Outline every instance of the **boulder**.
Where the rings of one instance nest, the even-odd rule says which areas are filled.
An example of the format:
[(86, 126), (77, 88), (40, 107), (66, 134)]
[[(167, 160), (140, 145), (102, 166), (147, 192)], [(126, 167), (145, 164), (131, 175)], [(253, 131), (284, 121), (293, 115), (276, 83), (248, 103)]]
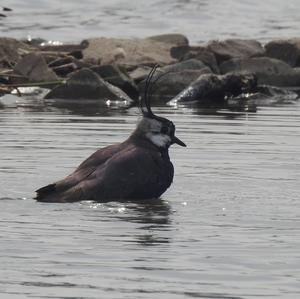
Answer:
[(88, 44), (86, 49), (83, 50), (83, 60), (97, 64), (115, 64), (122, 66), (128, 70), (132, 70), (141, 65), (146, 65), (151, 66), (158, 64), (162, 66), (176, 62), (170, 55), (170, 50), (173, 44), (157, 41), (150, 39), (126, 39), (104, 38), (100, 38), (90, 39), (84, 42)]
[[(152, 86), (151, 93), (153, 97), (153, 100), (158, 100), (161, 102), (167, 102), (173, 97), (185, 88), (202, 74), (207, 73), (211, 73), (211, 70), (204, 64), (200, 61), (195, 59), (191, 59), (186, 61), (164, 67), (159, 69), (154, 76), (152, 80)], [(140, 82), (138, 86), (140, 91), (140, 94), (143, 95), (145, 86), (145, 80)]]
[(36, 53), (30, 53), (26, 55), (15, 65), (14, 70), (16, 73), (28, 78), (29, 82), (45, 82), (54, 81), (58, 80), (58, 78), (54, 71), (49, 68), (44, 58), (40, 55)]
[(200, 47), (192, 46), (179, 46), (171, 48), (171, 56), (181, 61), (192, 59), (196, 59), (201, 61), (207, 66), (215, 73), (218, 74), (219, 70), (216, 58), (214, 54), (206, 48), (204, 47), (198, 46)]
[(256, 58), (233, 59), (225, 62), (220, 65), (220, 70), (222, 74), (230, 72), (238, 72), (255, 73), (258, 79), (258, 84), (264, 84), (278, 86), (300, 86), (300, 73), (299, 69), (293, 69), (291, 66), (280, 60), (270, 58), (266, 57), (258, 57)]
[(181, 46), (188, 45), (189, 43), (188, 38), (185, 36), (181, 34), (177, 34), (176, 33), (172, 34), (163, 34), (159, 35), (151, 36), (146, 39), (148, 39), (159, 42), (168, 43), (174, 45)]
[(263, 56), (265, 51), (261, 44), (255, 40), (232, 39), (228, 39), (223, 41), (212, 41), (207, 44), (207, 49), (215, 54), (218, 64), (220, 64), (225, 61), (235, 58), (243, 58), (259, 56)]
[(10, 67), (14, 65), (20, 60), (22, 56), (32, 51), (34, 51), (34, 48), (24, 43), (12, 38), (8, 38), (2, 37), (0, 39), (0, 67)]
[(66, 82), (62, 85), (60, 85), (51, 90), (45, 97), (47, 99), (100, 99), (105, 101), (109, 100), (114, 101), (127, 101), (128, 103), (133, 102), (123, 91), (100, 78), (96, 73), (89, 69), (84, 68), (78, 71), (74, 72)]
[(140, 83), (142, 81), (147, 77), (150, 72), (152, 68), (147, 66), (140, 66), (133, 70), (134, 71), (129, 72), (130, 77), (133, 79), (136, 84)]
[(226, 98), (233, 97), (245, 92), (250, 92), (256, 89), (257, 83), (255, 75), (251, 74), (230, 74), (222, 75), (208, 74), (204, 74), (191, 83), (187, 88), (182, 91), (167, 104), (172, 105), (179, 103), (195, 103), (203, 105), (213, 105), (218, 104), (218, 105), (226, 103)]
[(116, 65), (101, 65), (99, 66), (95, 66), (91, 67), (91, 71), (92, 70), (98, 74), (102, 78), (106, 81), (113, 85), (118, 87), (121, 89), (128, 95), (133, 99), (136, 100), (139, 98), (139, 94), (137, 86), (133, 80), (126, 73), (121, 71)]
[(285, 62), (291, 66), (294, 67), (300, 66), (300, 38), (292, 38), (294, 39), (276, 40), (272, 41), (266, 44), (265, 47), (266, 52), (266, 56), (284, 61)]

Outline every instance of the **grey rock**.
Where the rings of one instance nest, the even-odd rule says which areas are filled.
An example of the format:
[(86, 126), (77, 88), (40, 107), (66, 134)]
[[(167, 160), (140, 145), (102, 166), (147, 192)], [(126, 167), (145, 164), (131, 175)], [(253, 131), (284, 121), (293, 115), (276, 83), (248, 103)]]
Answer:
[(14, 65), (20, 60), (23, 55), (27, 54), (31, 51), (32, 51), (36, 50), (34, 48), (24, 43), (12, 38), (8, 38), (2, 37), (0, 39), (0, 67), (10, 67)]
[(106, 81), (113, 85), (118, 87), (122, 90), (133, 99), (136, 100), (139, 98), (139, 94), (137, 86), (133, 80), (126, 73), (121, 71), (116, 65), (102, 65), (98, 66), (95, 66), (91, 67), (91, 71), (92, 70), (98, 74), (102, 78)]
[(136, 84), (140, 83), (142, 81), (147, 77), (150, 72), (152, 68), (147, 66), (140, 66), (138, 67), (132, 71), (129, 72), (129, 76), (133, 79)]
[(56, 74), (49, 68), (44, 58), (40, 55), (36, 53), (30, 53), (26, 55), (17, 63), (18, 64), (14, 67), (14, 71), (19, 74), (23, 76), (27, 77), (30, 82), (46, 82), (59, 80)]
[(201, 61), (213, 71), (214, 73), (219, 74), (219, 70), (216, 58), (214, 54), (206, 48), (204, 47), (198, 46), (200, 47), (192, 46), (193, 47), (187, 46), (180, 46), (178, 47), (173, 47), (171, 50), (171, 56), (181, 61), (192, 59), (196, 59)]
[[(195, 59), (191, 59), (186, 61), (164, 67), (158, 70), (152, 81), (153, 82), (153, 86), (151, 90), (151, 95), (155, 101), (166, 102), (168, 101), (185, 88), (202, 74), (207, 73), (211, 73), (211, 70), (204, 64), (200, 61)], [(145, 86), (145, 80), (140, 82), (138, 86), (140, 91), (140, 94), (143, 95)]]
[(149, 39), (121, 39), (107, 38), (101, 37), (103, 38), (98, 38), (86, 40), (87, 48), (83, 50), (83, 60), (95, 64), (116, 64), (131, 71), (141, 65), (145, 65), (152, 66), (156, 64), (165, 65), (177, 62), (170, 56), (170, 50), (173, 44), (161, 42)]
[(259, 57), (255, 58), (233, 59), (225, 62), (220, 65), (220, 70), (222, 74), (230, 72), (240, 72), (253, 73), (257, 76), (259, 84), (264, 84), (278, 86), (299, 86), (300, 82), (300, 73), (298, 69), (293, 69), (291, 66), (280, 60), (270, 58), (266, 57)]
[(179, 72), (189, 70), (201, 70), (205, 69), (209, 72), (211, 71), (202, 61), (195, 59), (190, 59), (178, 63), (166, 66), (161, 68), (160, 71), (165, 72)]
[(266, 52), (266, 56), (273, 58), (275, 58), (281, 60), (294, 67), (300, 66), (300, 38), (292, 38), (294, 39), (276, 40), (272, 41), (266, 44), (265, 47)]
[(236, 96), (244, 92), (250, 92), (255, 89), (257, 85), (257, 81), (255, 75), (251, 74), (230, 74), (222, 75), (208, 74), (204, 74), (191, 83), (187, 88), (182, 91), (167, 104), (172, 105), (182, 103), (195, 103), (200, 104), (206, 106), (206, 105), (225, 104), (226, 102), (226, 97)]
[(47, 99), (99, 99), (106, 101), (108, 100), (115, 101), (124, 101), (133, 102), (123, 91), (100, 78), (96, 73), (89, 69), (81, 69), (81, 70), (74, 72), (66, 82), (65, 84), (57, 86), (48, 93), (45, 97)]
[(185, 36), (181, 34), (177, 34), (173, 33), (175, 34), (163, 34), (159, 35), (151, 36), (146, 39), (148, 39), (159, 42), (167, 43), (180, 46), (187, 45), (189, 44), (188, 38)]
[(232, 39), (228, 39), (223, 41), (212, 41), (207, 44), (207, 49), (215, 54), (218, 64), (230, 59), (237, 58), (242, 58), (259, 56), (263, 56), (265, 51), (261, 44), (255, 40)]

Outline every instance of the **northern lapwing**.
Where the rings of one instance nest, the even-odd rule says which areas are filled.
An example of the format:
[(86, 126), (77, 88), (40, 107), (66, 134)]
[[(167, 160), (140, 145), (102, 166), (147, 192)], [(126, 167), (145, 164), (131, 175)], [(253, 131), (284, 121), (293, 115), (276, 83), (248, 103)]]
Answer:
[(171, 145), (175, 143), (181, 146), (186, 146), (182, 141), (175, 136), (175, 125), (170, 120), (155, 115), (152, 111), (150, 103), (150, 94), (152, 86), (152, 78), (155, 72), (156, 66), (150, 72), (145, 82), (145, 92), (141, 104), (142, 117), (139, 121), (135, 129), (128, 139), (123, 142), (105, 147), (98, 150), (83, 162), (79, 166), (74, 172), (65, 178), (52, 184), (50, 184), (37, 190), (36, 200), (42, 202), (73, 202), (87, 200), (98, 201), (96, 202), (143, 200), (147, 199), (158, 198), (166, 191), (173, 181), (174, 171), (173, 165), (170, 160), (168, 150)]

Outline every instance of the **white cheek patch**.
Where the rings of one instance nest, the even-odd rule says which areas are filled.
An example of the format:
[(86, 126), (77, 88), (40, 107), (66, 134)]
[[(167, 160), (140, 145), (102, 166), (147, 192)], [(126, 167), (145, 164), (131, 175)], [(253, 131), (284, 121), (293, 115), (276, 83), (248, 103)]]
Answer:
[(146, 136), (152, 143), (159, 147), (164, 147), (168, 146), (171, 142), (171, 138), (167, 135), (161, 134), (155, 134), (147, 133)]

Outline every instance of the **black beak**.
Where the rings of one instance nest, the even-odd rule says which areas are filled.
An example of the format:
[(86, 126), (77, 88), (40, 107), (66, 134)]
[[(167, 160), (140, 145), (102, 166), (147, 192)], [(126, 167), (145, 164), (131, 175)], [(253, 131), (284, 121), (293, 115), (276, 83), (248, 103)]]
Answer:
[(176, 143), (177, 144), (181, 146), (186, 147), (186, 144), (180, 140), (180, 139), (175, 136), (173, 136), (172, 140), (172, 144)]

